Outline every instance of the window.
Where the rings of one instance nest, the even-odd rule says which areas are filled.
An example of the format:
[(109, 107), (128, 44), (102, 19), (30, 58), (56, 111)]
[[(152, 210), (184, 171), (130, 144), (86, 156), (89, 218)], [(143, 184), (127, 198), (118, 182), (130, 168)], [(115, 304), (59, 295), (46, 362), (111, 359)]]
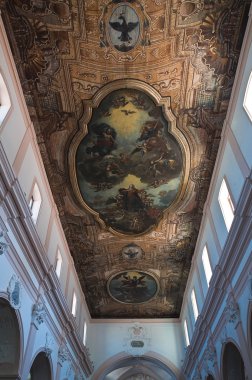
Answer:
[(77, 298), (75, 292), (73, 293), (72, 306), (72, 311), (71, 311), (73, 316), (75, 317), (76, 316), (77, 302)]
[(35, 183), (32, 194), (29, 201), (29, 207), (31, 211), (32, 215), (32, 219), (35, 224), (37, 221), (38, 216), (42, 200), (41, 197), (39, 189), (37, 183)]
[(190, 345), (189, 335), (188, 332), (187, 322), (188, 321), (184, 320), (184, 334), (186, 343), (186, 347)]
[(3, 78), (1, 74), (0, 75), (0, 127), (4, 120), (10, 108), (11, 104), (9, 94)]
[(60, 277), (60, 276), (62, 265), (62, 257), (59, 249), (58, 248), (56, 260), (55, 270), (58, 277), (59, 279)]
[(208, 286), (209, 286), (210, 281), (212, 276), (212, 270), (211, 266), (207, 249), (206, 245), (203, 250), (202, 256), (202, 260), (205, 274)]
[(219, 194), (218, 200), (220, 205), (223, 216), (226, 226), (227, 230), (229, 231), (233, 221), (234, 215), (234, 207), (225, 179), (223, 179), (220, 189)]
[(252, 71), (251, 73), (248, 82), (244, 98), (244, 101), (243, 105), (251, 121), (252, 121)]
[(87, 326), (86, 322), (84, 322), (83, 335), (83, 344), (86, 345), (86, 340)]
[(199, 314), (198, 309), (196, 298), (195, 292), (193, 288), (191, 295), (191, 299), (193, 310), (195, 322), (197, 319)]

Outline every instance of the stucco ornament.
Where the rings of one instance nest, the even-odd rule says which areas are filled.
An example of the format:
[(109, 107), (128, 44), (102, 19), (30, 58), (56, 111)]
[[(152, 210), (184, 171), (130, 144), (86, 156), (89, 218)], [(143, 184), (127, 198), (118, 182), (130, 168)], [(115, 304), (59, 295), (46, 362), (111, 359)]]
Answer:
[(216, 349), (213, 342), (211, 338), (210, 338), (208, 342), (208, 344), (204, 354), (204, 360), (206, 369), (209, 369), (210, 366), (215, 366), (215, 365), (217, 362), (217, 356)]
[(8, 245), (5, 241), (4, 243), (4, 233), (2, 232), (0, 232), (0, 256), (6, 253), (7, 251), (7, 247), (8, 249), (9, 243)]
[(12, 276), (7, 289), (8, 297), (10, 303), (13, 308), (17, 310), (18, 308), (19, 310), (21, 306), (22, 290), (22, 286), (19, 277), (15, 274)]
[(84, 346), (85, 353), (87, 358), (88, 358), (89, 363), (92, 369), (94, 369), (94, 364), (92, 360), (91, 361), (91, 356), (89, 348), (86, 346)]
[(199, 368), (196, 368), (194, 375), (192, 379), (193, 380), (202, 380), (201, 374)]
[(47, 357), (50, 357), (53, 350), (53, 347), (54, 343), (52, 339), (49, 334), (50, 333), (46, 333), (46, 340), (44, 348), (45, 353)]
[(61, 345), (58, 352), (58, 364), (62, 367), (64, 363), (64, 362), (69, 360), (69, 353), (67, 347), (63, 344), (61, 344)]
[(75, 375), (75, 379), (78, 380), (85, 380), (85, 378), (80, 369), (81, 368), (78, 368)]
[(150, 350), (151, 342), (151, 335), (150, 328), (148, 328), (144, 327), (137, 323), (136, 322), (133, 326), (127, 329), (127, 335), (124, 339), (123, 342), (124, 350), (130, 354), (134, 356), (139, 356), (143, 355), (146, 351)]
[(66, 373), (67, 377), (67, 378), (71, 378), (73, 374), (73, 366), (71, 362), (70, 362)]
[(32, 312), (32, 322), (38, 331), (40, 325), (45, 322), (46, 314), (47, 314), (43, 303), (42, 301), (37, 301), (37, 303), (33, 305)]
[(235, 326), (235, 328), (240, 321), (240, 311), (238, 303), (235, 300), (233, 296), (231, 296), (227, 301), (227, 305), (225, 309), (225, 311), (226, 317), (228, 322), (234, 324)]

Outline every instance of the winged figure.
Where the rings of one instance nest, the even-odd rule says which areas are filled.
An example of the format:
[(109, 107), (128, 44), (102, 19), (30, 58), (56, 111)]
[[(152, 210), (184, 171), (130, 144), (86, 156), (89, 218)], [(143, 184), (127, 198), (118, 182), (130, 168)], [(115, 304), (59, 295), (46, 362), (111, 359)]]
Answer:
[(139, 22), (130, 22), (128, 23), (123, 15), (118, 16), (118, 20), (122, 20), (122, 22), (109, 22), (110, 26), (115, 30), (121, 32), (121, 34), (118, 38), (120, 41), (125, 42), (130, 42), (132, 39), (129, 34), (131, 32), (138, 26)]

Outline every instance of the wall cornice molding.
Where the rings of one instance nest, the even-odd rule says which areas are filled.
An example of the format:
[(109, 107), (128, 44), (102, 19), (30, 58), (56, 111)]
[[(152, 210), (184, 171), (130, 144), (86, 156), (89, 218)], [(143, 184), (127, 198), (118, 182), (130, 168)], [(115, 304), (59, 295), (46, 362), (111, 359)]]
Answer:
[[(1, 142), (0, 143), (0, 165), (1, 169), (0, 184), (0, 195), (2, 200), (0, 204), (3, 210), (8, 225), (7, 230), (11, 227), (11, 232), (15, 237), (16, 241), (26, 258), (38, 282), (39, 286), (44, 291), (46, 299), (61, 325), (63, 331), (66, 325), (70, 326), (68, 330), (67, 337), (68, 342), (78, 358), (84, 372), (88, 377), (93, 371), (92, 363), (78, 333), (76, 322), (71, 319), (71, 312), (61, 289), (56, 275), (53, 270), (39, 237), (31, 216), (30, 210), (18, 180), (16, 179), (8, 161)], [(17, 253), (16, 249), (12, 249), (15, 256), (7, 259), (13, 263), (16, 262), (15, 266), (22, 275), (22, 279), (27, 287), (31, 287), (33, 291), (33, 296), (38, 295), (39, 291), (34, 284), (24, 264)], [(52, 319), (48, 314), (47, 322), (54, 327), (54, 332), (60, 333)]]
[[(219, 321), (222, 330), (226, 322), (226, 308), (220, 311), (219, 306), (224, 304), (226, 299), (230, 299), (230, 292), (236, 294), (236, 286), (233, 288), (228, 279), (232, 279), (240, 266), (244, 257), (244, 253), (251, 240), (252, 234), (252, 171), (249, 176), (245, 181), (235, 212), (234, 220), (230, 230), (218, 264), (215, 268), (201, 313), (196, 323), (194, 333), (190, 345), (187, 350), (183, 366), (183, 370), (187, 375), (191, 374), (195, 366), (195, 358), (199, 357), (204, 348), (203, 346), (206, 339), (206, 328), (201, 326), (206, 323), (209, 326), (216, 326), (216, 321), (221, 311), (222, 315)], [(244, 276), (243, 271), (235, 283), (238, 284)], [(250, 266), (245, 264), (243, 270), (247, 270)]]

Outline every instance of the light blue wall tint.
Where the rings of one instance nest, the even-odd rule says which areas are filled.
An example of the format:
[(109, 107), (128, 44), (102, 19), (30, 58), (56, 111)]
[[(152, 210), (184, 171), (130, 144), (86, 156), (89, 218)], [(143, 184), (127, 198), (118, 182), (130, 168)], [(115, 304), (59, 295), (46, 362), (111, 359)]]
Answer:
[(225, 151), (219, 173), (210, 207), (215, 227), (221, 247), (223, 248), (228, 234), (218, 200), (219, 192), (223, 178), (225, 178), (231, 193), (231, 197), (234, 201), (234, 207), (238, 201), (244, 181), (244, 179), (232, 150), (229, 143), (227, 142)]
[(243, 104), (245, 92), (251, 71), (252, 71), (252, 45), (250, 48), (248, 59), (241, 86), (241, 90), (238, 99), (231, 127), (243, 154), (250, 168), (252, 167), (252, 151), (251, 147), (252, 135), (252, 123), (243, 107)]

